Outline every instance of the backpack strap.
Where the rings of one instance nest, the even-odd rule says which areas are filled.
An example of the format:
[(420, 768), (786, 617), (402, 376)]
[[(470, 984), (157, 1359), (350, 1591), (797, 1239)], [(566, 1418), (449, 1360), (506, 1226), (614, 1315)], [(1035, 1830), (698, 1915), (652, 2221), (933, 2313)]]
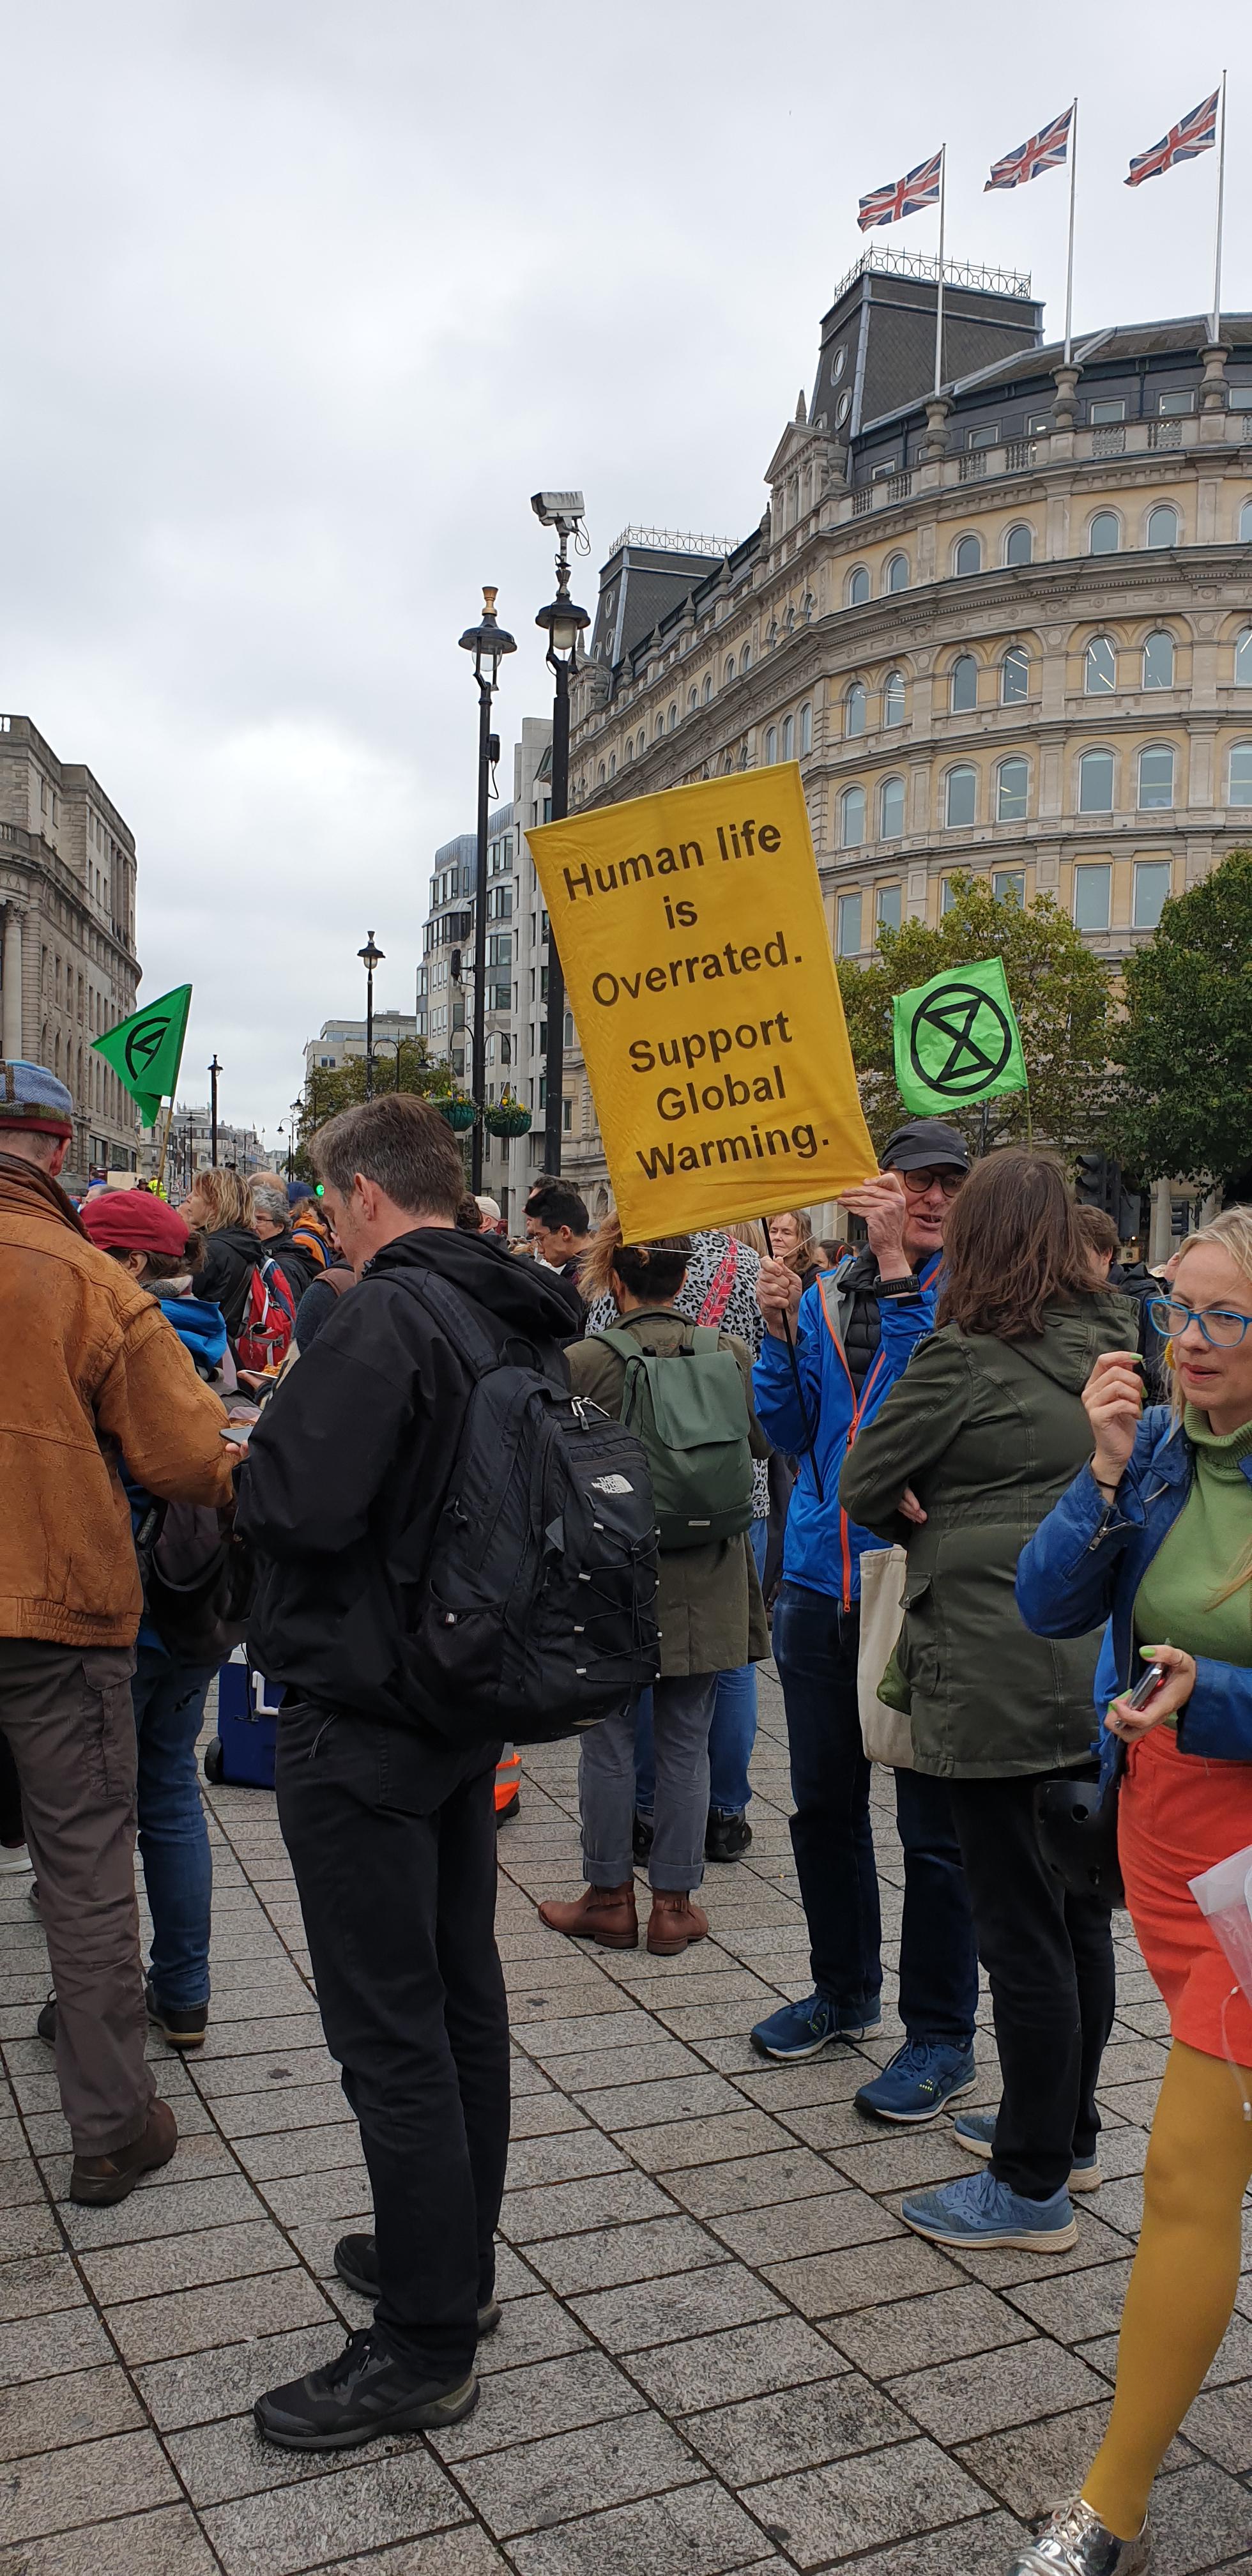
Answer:
[[(477, 1383), (504, 1361), (504, 1347), (495, 1341), (482, 1320), (478, 1301), (432, 1272), (427, 1274), (405, 1269), (378, 1274), (367, 1273), (363, 1286), (371, 1276), (381, 1276), (393, 1285), (398, 1285), (425, 1306), (445, 1332)], [(543, 1377), (553, 1377), (541, 1351), (524, 1335), (512, 1335), (505, 1330), (502, 1341), (521, 1340), (532, 1354), (532, 1364)]]
[(719, 1324), (725, 1314), (737, 1278), (739, 1245), (732, 1239), (712, 1279), (700, 1309), (697, 1321), (702, 1326)]

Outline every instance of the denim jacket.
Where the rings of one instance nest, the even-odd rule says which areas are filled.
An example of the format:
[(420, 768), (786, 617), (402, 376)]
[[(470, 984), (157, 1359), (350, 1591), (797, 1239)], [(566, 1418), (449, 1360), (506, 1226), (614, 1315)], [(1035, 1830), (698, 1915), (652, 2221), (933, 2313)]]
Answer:
[[(1194, 1455), (1183, 1429), (1172, 1424), (1168, 1408), (1154, 1406), (1142, 1418), (1129, 1464), (1111, 1501), (1099, 1490), (1089, 1466), (1083, 1469), (1025, 1546), (1018, 1563), (1015, 1598), (1024, 1621), (1037, 1635), (1074, 1637), (1109, 1621), (1096, 1679), (1097, 1705), (1129, 1686), (1135, 1669), (1133, 1606), (1144, 1574), (1187, 1501), (1194, 1473)], [(1182, 1753), (1212, 1759), (1252, 1762), (1252, 1668), (1200, 1657), (1194, 1691), (1178, 1719), (1177, 1740)], [(1101, 1731), (1102, 1777), (1111, 1774), (1120, 1757), (1120, 1740)], [(1252, 1458), (1243, 1459), (1242, 1472), (1252, 1484)]]

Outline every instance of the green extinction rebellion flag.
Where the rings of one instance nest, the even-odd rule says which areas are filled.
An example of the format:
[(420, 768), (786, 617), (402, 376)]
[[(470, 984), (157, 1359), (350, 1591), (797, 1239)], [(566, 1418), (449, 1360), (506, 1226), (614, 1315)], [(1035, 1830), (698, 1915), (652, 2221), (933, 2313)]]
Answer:
[(189, 983), (160, 997), (95, 1041), (93, 1050), (101, 1053), (138, 1104), (147, 1125), (156, 1125), (162, 1101), (175, 1094), (193, 989)]
[(894, 1052), (896, 1085), (904, 1105), (916, 1115), (935, 1115), (1027, 1086), (1027, 1075), (1019, 1032), (1002, 959), (943, 969), (923, 986), (894, 996)]

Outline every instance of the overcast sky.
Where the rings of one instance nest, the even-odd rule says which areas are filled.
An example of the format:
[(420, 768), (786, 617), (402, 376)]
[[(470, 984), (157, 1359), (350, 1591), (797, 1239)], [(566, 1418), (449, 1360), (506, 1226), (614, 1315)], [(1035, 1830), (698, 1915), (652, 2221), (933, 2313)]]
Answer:
[[(1081, 94), (1076, 326), (1206, 310), (1210, 294), (1215, 155), (1130, 191), (1125, 166), (1231, 70), (1225, 303), (1252, 307), (1252, 36), (1248, 11), (1211, 0), (1062, 0), (1024, 18), (996, 0), (778, 14), (747, 0), (636, 0), (630, 9), (493, 0), (453, 10), (428, 0), (41, 1), (6, 20), (6, 327), (3, 371), (4, 707), (30, 715), (62, 759), (87, 762), (136, 832), (143, 996), (194, 980), (183, 1096), (203, 1098), (208, 1056), (223, 1060), (223, 1116), (276, 1127), (300, 1083), (303, 1043), (328, 1015), (364, 1010), (358, 950), (371, 928), (386, 953), (376, 1003), (410, 1010), (433, 847), (473, 823), (477, 707), (470, 661), (456, 647), (490, 580), (518, 644), (497, 703), (508, 795), (513, 734), (550, 697), (533, 616), (551, 590), (551, 546), (527, 506), (540, 484), (585, 489), (593, 551), (577, 580), (589, 608), (602, 555), (627, 520), (744, 535), (761, 515), (763, 468), (814, 367), (819, 317), (860, 249), (856, 200), (948, 141), (950, 254), (1028, 267), (1059, 328), (1064, 284), (1065, 175), (986, 197), (986, 167)], [(930, 212), (873, 239), (933, 252)]]

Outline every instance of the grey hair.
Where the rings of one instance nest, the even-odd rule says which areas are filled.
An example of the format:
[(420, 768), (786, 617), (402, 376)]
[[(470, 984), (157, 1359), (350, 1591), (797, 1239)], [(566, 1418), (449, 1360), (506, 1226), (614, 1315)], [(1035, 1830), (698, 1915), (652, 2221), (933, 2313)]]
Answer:
[(250, 1183), (250, 1199), (252, 1211), (285, 1228), (288, 1222), (289, 1203), (285, 1187), (276, 1180), (257, 1176)]

